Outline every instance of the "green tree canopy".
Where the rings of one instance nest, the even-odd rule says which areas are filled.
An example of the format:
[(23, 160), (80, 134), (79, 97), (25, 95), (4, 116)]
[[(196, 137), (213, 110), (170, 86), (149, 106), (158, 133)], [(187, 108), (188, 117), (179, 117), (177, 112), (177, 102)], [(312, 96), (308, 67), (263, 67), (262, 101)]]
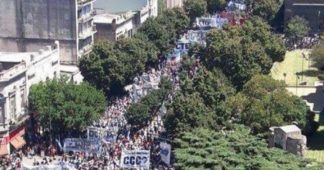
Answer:
[(175, 40), (175, 36), (173, 39), (172, 35), (169, 34), (168, 30), (164, 29), (157, 20), (153, 18), (148, 18), (150, 19), (146, 20), (138, 31), (147, 37), (149, 41), (150, 41), (158, 48), (160, 53), (162, 54), (168, 51), (172, 48), (172, 38), (174, 42)]
[(124, 87), (132, 82), (136, 74), (142, 73), (145, 69), (146, 64), (151, 63), (156, 63), (157, 59), (157, 54), (158, 52), (154, 45), (150, 43), (137, 38), (126, 38), (122, 39), (115, 43), (106, 42), (102, 42), (95, 45), (89, 57), (84, 57), (80, 60), (79, 67), (84, 78), (91, 84), (104, 91), (107, 97), (110, 96), (120, 95), (124, 93)]
[(210, 69), (217, 67), (219, 67), (224, 73), (231, 81), (236, 87), (241, 88), (245, 82), (247, 82), (253, 75), (258, 74), (268, 74), (272, 66), (272, 61), (267, 55), (263, 47), (260, 43), (251, 41), (248, 37), (243, 37), (238, 34), (239, 28), (232, 28), (229, 30), (216, 30), (212, 31), (208, 34), (207, 49), (207, 55), (204, 56), (202, 60), (204, 64)]
[(271, 126), (278, 126), (290, 124), (296, 122), (300, 128), (305, 129), (308, 122), (314, 120), (308, 120), (308, 109), (306, 103), (296, 96), (291, 95), (285, 88), (285, 83), (275, 80), (268, 76), (256, 75), (249, 81), (245, 84), (242, 91), (235, 96), (229, 99), (226, 105), (231, 115), (240, 123), (242, 123), (250, 127), (254, 133), (263, 133), (268, 131)]
[(162, 105), (170, 91), (172, 87), (171, 86), (170, 81), (167, 80), (163, 78), (160, 83), (160, 89), (152, 91), (146, 96), (143, 98), (137, 103), (135, 103), (130, 106), (125, 114), (125, 117), (128, 123), (137, 129), (145, 126), (150, 121), (151, 121)]
[(181, 80), (181, 85), (182, 93), (185, 94), (195, 93), (197, 92), (203, 100), (204, 104), (209, 107), (215, 109), (219, 107), (226, 99), (235, 94), (235, 90), (232, 86), (232, 85), (225, 75), (223, 74), (221, 70), (215, 69), (211, 71), (206, 70), (208, 69), (201, 68), (193, 78), (188, 78), (182, 81)]
[(312, 49), (312, 51), (310, 57), (314, 62), (314, 66), (318, 68), (318, 69), (323, 71), (324, 69), (324, 44), (320, 44), (316, 46)]
[(214, 128), (215, 125), (213, 117), (213, 111), (205, 105), (203, 100), (198, 93), (196, 93), (185, 95), (179, 93), (175, 98), (171, 105), (172, 106), (168, 106), (167, 113), (164, 119), (164, 125), (166, 129), (168, 134), (172, 137), (174, 137), (185, 131), (189, 131), (196, 127), (201, 127)]
[(191, 22), (195, 21), (196, 17), (200, 17), (206, 14), (207, 10), (207, 4), (206, 0), (186, 0), (184, 3), (184, 8), (187, 13), (187, 14), (191, 20)]
[(217, 67), (221, 69), (226, 76), (231, 80), (234, 86), (241, 88), (254, 74), (268, 74), (274, 61), (282, 61), (285, 53), (285, 49), (283, 43), (272, 33), (271, 33), (269, 25), (264, 22), (259, 18), (257, 17), (246, 22), (242, 27), (234, 26), (225, 27), (223, 30), (213, 30), (207, 34), (207, 46), (205, 54), (202, 58), (202, 63), (209, 69)]
[(269, 22), (271, 22), (276, 16), (283, 4), (283, 0), (247, 0), (246, 2), (248, 7), (251, 9), (253, 14), (257, 16), (261, 17)]
[(30, 106), (30, 110), (38, 114), (39, 122), (44, 128), (48, 128), (54, 132), (58, 133), (64, 131), (81, 131), (85, 130), (87, 126), (91, 124), (93, 121), (98, 120), (105, 110), (106, 104), (106, 100), (104, 95), (102, 91), (98, 91), (93, 87), (85, 83), (79, 85), (75, 85), (71, 83), (67, 83), (66, 80), (53, 80), (38, 84), (31, 87), (29, 97)]
[(309, 33), (310, 29), (308, 21), (303, 18), (298, 16), (295, 16), (289, 20), (287, 25), (286, 26), (285, 33), (287, 38), (293, 42), (293, 43), (298, 45), (299, 41), (305, 36)]
[(189, 132), (184, 132), (175, 140), (174, 144), (175, 165), (177, 169), (208, 169), (212, 170), (217, 169), (306, 169), (316, 169), (320, 167), (311, 167), (310, 162), (294, 155), (275, 148), (268, 148), (265, 141), (261, 140), (250, 134), (248, 129), (243, 126), (235, 126), (233, 130), (224, 130), (217, 132), (213, 130), (205, 129), (201, 128), (195, 129)]

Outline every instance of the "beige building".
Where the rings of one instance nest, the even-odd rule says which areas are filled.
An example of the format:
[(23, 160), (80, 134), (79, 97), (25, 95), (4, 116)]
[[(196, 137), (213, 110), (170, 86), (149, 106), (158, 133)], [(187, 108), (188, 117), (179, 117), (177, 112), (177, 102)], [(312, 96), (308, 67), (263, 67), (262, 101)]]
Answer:
[(29, 117), (27, 109), (29, 90), (32, 85), (48, 79), (52, 79), (60, 74), (60, 51), (58, 42), (53, 46), (49, 46), (36, 52), (0, 52), (0, 139), (1, 143), (0, 148), (0, 155), (4, 155), (10, 153), (10, 145), (17, 149), (23, 146), (25, 142), (23, 138), (26, 121)]

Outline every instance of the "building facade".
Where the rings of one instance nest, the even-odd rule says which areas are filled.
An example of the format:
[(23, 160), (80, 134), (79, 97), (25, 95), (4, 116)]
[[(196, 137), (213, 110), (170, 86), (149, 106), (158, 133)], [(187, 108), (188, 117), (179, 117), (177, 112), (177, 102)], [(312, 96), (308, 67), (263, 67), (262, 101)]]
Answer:
[(315, 34), (320, 33), (324, 31), (324, 1), (322, 0), (285, 0), (285, 7), (284, 20), (286, 25), (293, 16), (299, 16), (305, 18), (309, 23), (310, 29), (311, 27), (310, 33)]
[(37, 50), (45, 46), (53, 44), (55, 41), (59, 41), (61, 48), (60, 52), (61, 60), (61, 64), (68, 65), (76, 65), (80, 57), (89, 53), (94, 41), (94, 34), (96, 30), (93, 24), (93, 17), (94, 13), (93, 8), (93, 4), (94, 0), (17, 0), (0, 0), (0, 51), (19, 52), (27, 52)]
[(36, 52), (26, 52), (22, 53), (12, 52), (0, 52), (0, 139), (1, 143), (0, 150), (0, 155), (4, 155), (10, 153), (10, 145), (18, 149), (24, 144), (24, 140), (22, 136), (24, 133), (26, 122), (29, 116), (28, 111), (28, 100), (29, 90), (32, 85), (37, 83), (46, 81), (48, 79), (52, 79), (60, 75), (60, 51), (59, 44), (58, 42), (53, 46), (49, 46)]
[(152, 17), (156, 17), (158, 14), (158, 7), (157, 0), (147, 0), (147, 4), (140, 9), (141, 10), (135, 11), (128, 11), (116, 14), (109, 13), (100, 9), (96, 10), (96, 16), (94, 16), (94, 22), (97, 31), (95, 35), (95, 42), (104, 41), (110, 41), (114, 42), (121, 38), (128, 37), (132, 37), (136, 31), (148, 18)]
[(164, 0), (165, 5), (167, 9), (176, 8), (177, 7), (181, 7), (179, 8), (183, 7), (183, 4), (184, 0)]

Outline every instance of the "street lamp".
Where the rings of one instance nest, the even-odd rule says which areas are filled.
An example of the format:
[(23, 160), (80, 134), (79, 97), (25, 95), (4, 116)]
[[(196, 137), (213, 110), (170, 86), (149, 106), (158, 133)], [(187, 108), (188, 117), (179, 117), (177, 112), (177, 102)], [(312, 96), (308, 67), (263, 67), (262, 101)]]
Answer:
[(304, 72), (303, 74), (304, 70), (304, 59), (306, 59), (306, 57), (303, 51), (302, 53), (302, 70), (301, 74), (302, 72), (301, 79), (302, 83), (303, 81), (303, 76)]
[(299, 76), (297, 74), (296, 76), (296, 97), (297, 95), (298, 83)]

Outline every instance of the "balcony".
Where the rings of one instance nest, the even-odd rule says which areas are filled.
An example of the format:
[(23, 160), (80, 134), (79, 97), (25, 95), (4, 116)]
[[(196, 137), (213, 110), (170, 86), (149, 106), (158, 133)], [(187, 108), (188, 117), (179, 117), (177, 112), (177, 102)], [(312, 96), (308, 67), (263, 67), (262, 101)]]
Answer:
[(79, 39), (85, 39), (89, 37), (89, 36), (93, 36), (97, 31), (95, 26), (93, 26), (89, 28), (84, 31), (80, 32), (79, 33)]
[(92, 12), (79, 16), (78, 20), (80, 24), (81, 23), (84, 23), (93, 19), (93, 15), (94, 17), (96, 15), (95, 11), (90, 11)]

